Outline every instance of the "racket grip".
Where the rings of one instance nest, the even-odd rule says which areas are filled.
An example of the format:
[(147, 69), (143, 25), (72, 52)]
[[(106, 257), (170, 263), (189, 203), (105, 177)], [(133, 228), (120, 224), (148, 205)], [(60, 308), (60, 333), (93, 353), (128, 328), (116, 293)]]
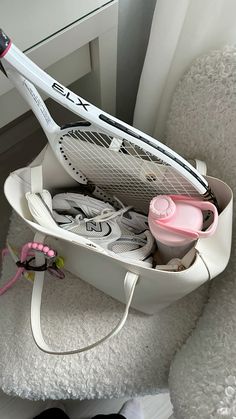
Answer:
[(11, 44), (11, 41), (9, 37), (4, 33), (2, 29), (0, 29), (0, 59), (4, 57), (4, 56), (8, 50)]

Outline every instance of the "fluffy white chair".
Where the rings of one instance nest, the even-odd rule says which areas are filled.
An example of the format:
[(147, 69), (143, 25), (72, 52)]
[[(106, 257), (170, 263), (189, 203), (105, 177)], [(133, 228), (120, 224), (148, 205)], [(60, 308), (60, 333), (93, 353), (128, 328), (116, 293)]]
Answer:
[[(214, 279), (211, 284), (208, 301), (193, 333), (174, 358), (171, 367), (169, 378), (169, 386), (176, 419), (189, 419), (236, 418), (236, 274), (236, 252), (235, 233), (233, 233), (232, 253), (230, 262), (224, 273), (219, 277)], [(167, 137), (167, 144), (176, 149), (176, 151), (185, 155), (188, 149), (189, 155), (196, 156), (207, 162), (208, 173), (227, 182), (236, 194), (236, 47), (226, 47), (221, 50), (214, 51), (195, 60), (178, 85), (174, 95), (168, 122)]]

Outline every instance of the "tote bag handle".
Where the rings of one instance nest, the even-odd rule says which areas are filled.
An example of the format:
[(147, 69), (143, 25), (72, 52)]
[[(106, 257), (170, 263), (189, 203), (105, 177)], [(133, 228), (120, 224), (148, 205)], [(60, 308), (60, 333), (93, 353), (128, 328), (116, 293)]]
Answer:
[[(58, 351), (47, 344), (44, 339), (41, 327), (41, 308), (42, 294), (44, 282), (44, 271), (36, 271), (33, 286), (31, 302), (31, 327), (34, 340), (39, 349), (49, 354), (62, 355), (66, 355), (84, 352), (89, 350), (99, 345), (119, 333), (119, 332), (123, 327), (127, 319), (135, 288), (139, 276), (136, 274), (131, 272), (127, 272), (124, 279), (124, 290), (126, 303), (123, 314), (119, 322), (108, 334), (97, 341), (81, 348)], [(36, 266), (42, 265), (44, 262), (44, 255), (36, 252), (35, 257)], [(34, 240), (37, 242), (43, 242), (45, 236), (41, 233), (36, 233)]]

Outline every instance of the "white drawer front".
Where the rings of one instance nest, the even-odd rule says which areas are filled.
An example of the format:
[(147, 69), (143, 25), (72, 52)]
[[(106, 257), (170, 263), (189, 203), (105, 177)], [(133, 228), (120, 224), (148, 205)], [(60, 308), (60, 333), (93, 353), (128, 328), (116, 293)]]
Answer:
[(24, 51), (39, 43), (71, 24), (88, 15), (109, 2), (108, 0), (42, 0), (38, 1), (30, 0), (23, 0), (12, 2), (8, 0), (1, 0), (1, 22), (2, 28), (14, 41), (17, 46)]

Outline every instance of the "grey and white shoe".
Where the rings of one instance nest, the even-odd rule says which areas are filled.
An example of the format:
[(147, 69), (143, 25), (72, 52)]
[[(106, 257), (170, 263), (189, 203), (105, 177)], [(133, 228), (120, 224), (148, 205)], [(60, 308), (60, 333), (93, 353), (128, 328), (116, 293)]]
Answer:
[(119, 414), (123, 416), (127, 419), (144, 419), (144, 416), (142, 408), (140, 402), (136, 399), (132, 399), (128, 401), (124, 403), (124, 404), (119, 412)]
[(110, 204), (91, 197), (80, 194), (61, 194), (54, 196), (52, 203), (53, 209), (53, 218), (61, 228), (82, 236), (93, 241), (105, 249), (114, 253), (121, 259), (134, 263), (134, 262), (146, 267), (152, 267), (152, 254), (154, 247), (154, 239), (147, 226), (146, 221), (147, 217), (132, 211), (130, 207), (122, 208), (116, 211)]
[[(60, 214), (69, 214), (75, 216), (84, 213), (86, 217), (92, 217), (101, 214), (103, 210), (111, 211), (115, 211), (114, 207), (110, 203), (94, 198), (90, 196), (77, 193), (61, 193), (54, 196), (52, 202), (52, 208)], [(123, 214), (122, 220), (122, 224), (131, 231), (136, 234), (138, 234), (148, 229), (148, 221), (147, 216), (137, 212), (133, 211), (131, 207), (128, 207), (126, 211)], [(120, 203), (121, 209), (125, 207)]]

